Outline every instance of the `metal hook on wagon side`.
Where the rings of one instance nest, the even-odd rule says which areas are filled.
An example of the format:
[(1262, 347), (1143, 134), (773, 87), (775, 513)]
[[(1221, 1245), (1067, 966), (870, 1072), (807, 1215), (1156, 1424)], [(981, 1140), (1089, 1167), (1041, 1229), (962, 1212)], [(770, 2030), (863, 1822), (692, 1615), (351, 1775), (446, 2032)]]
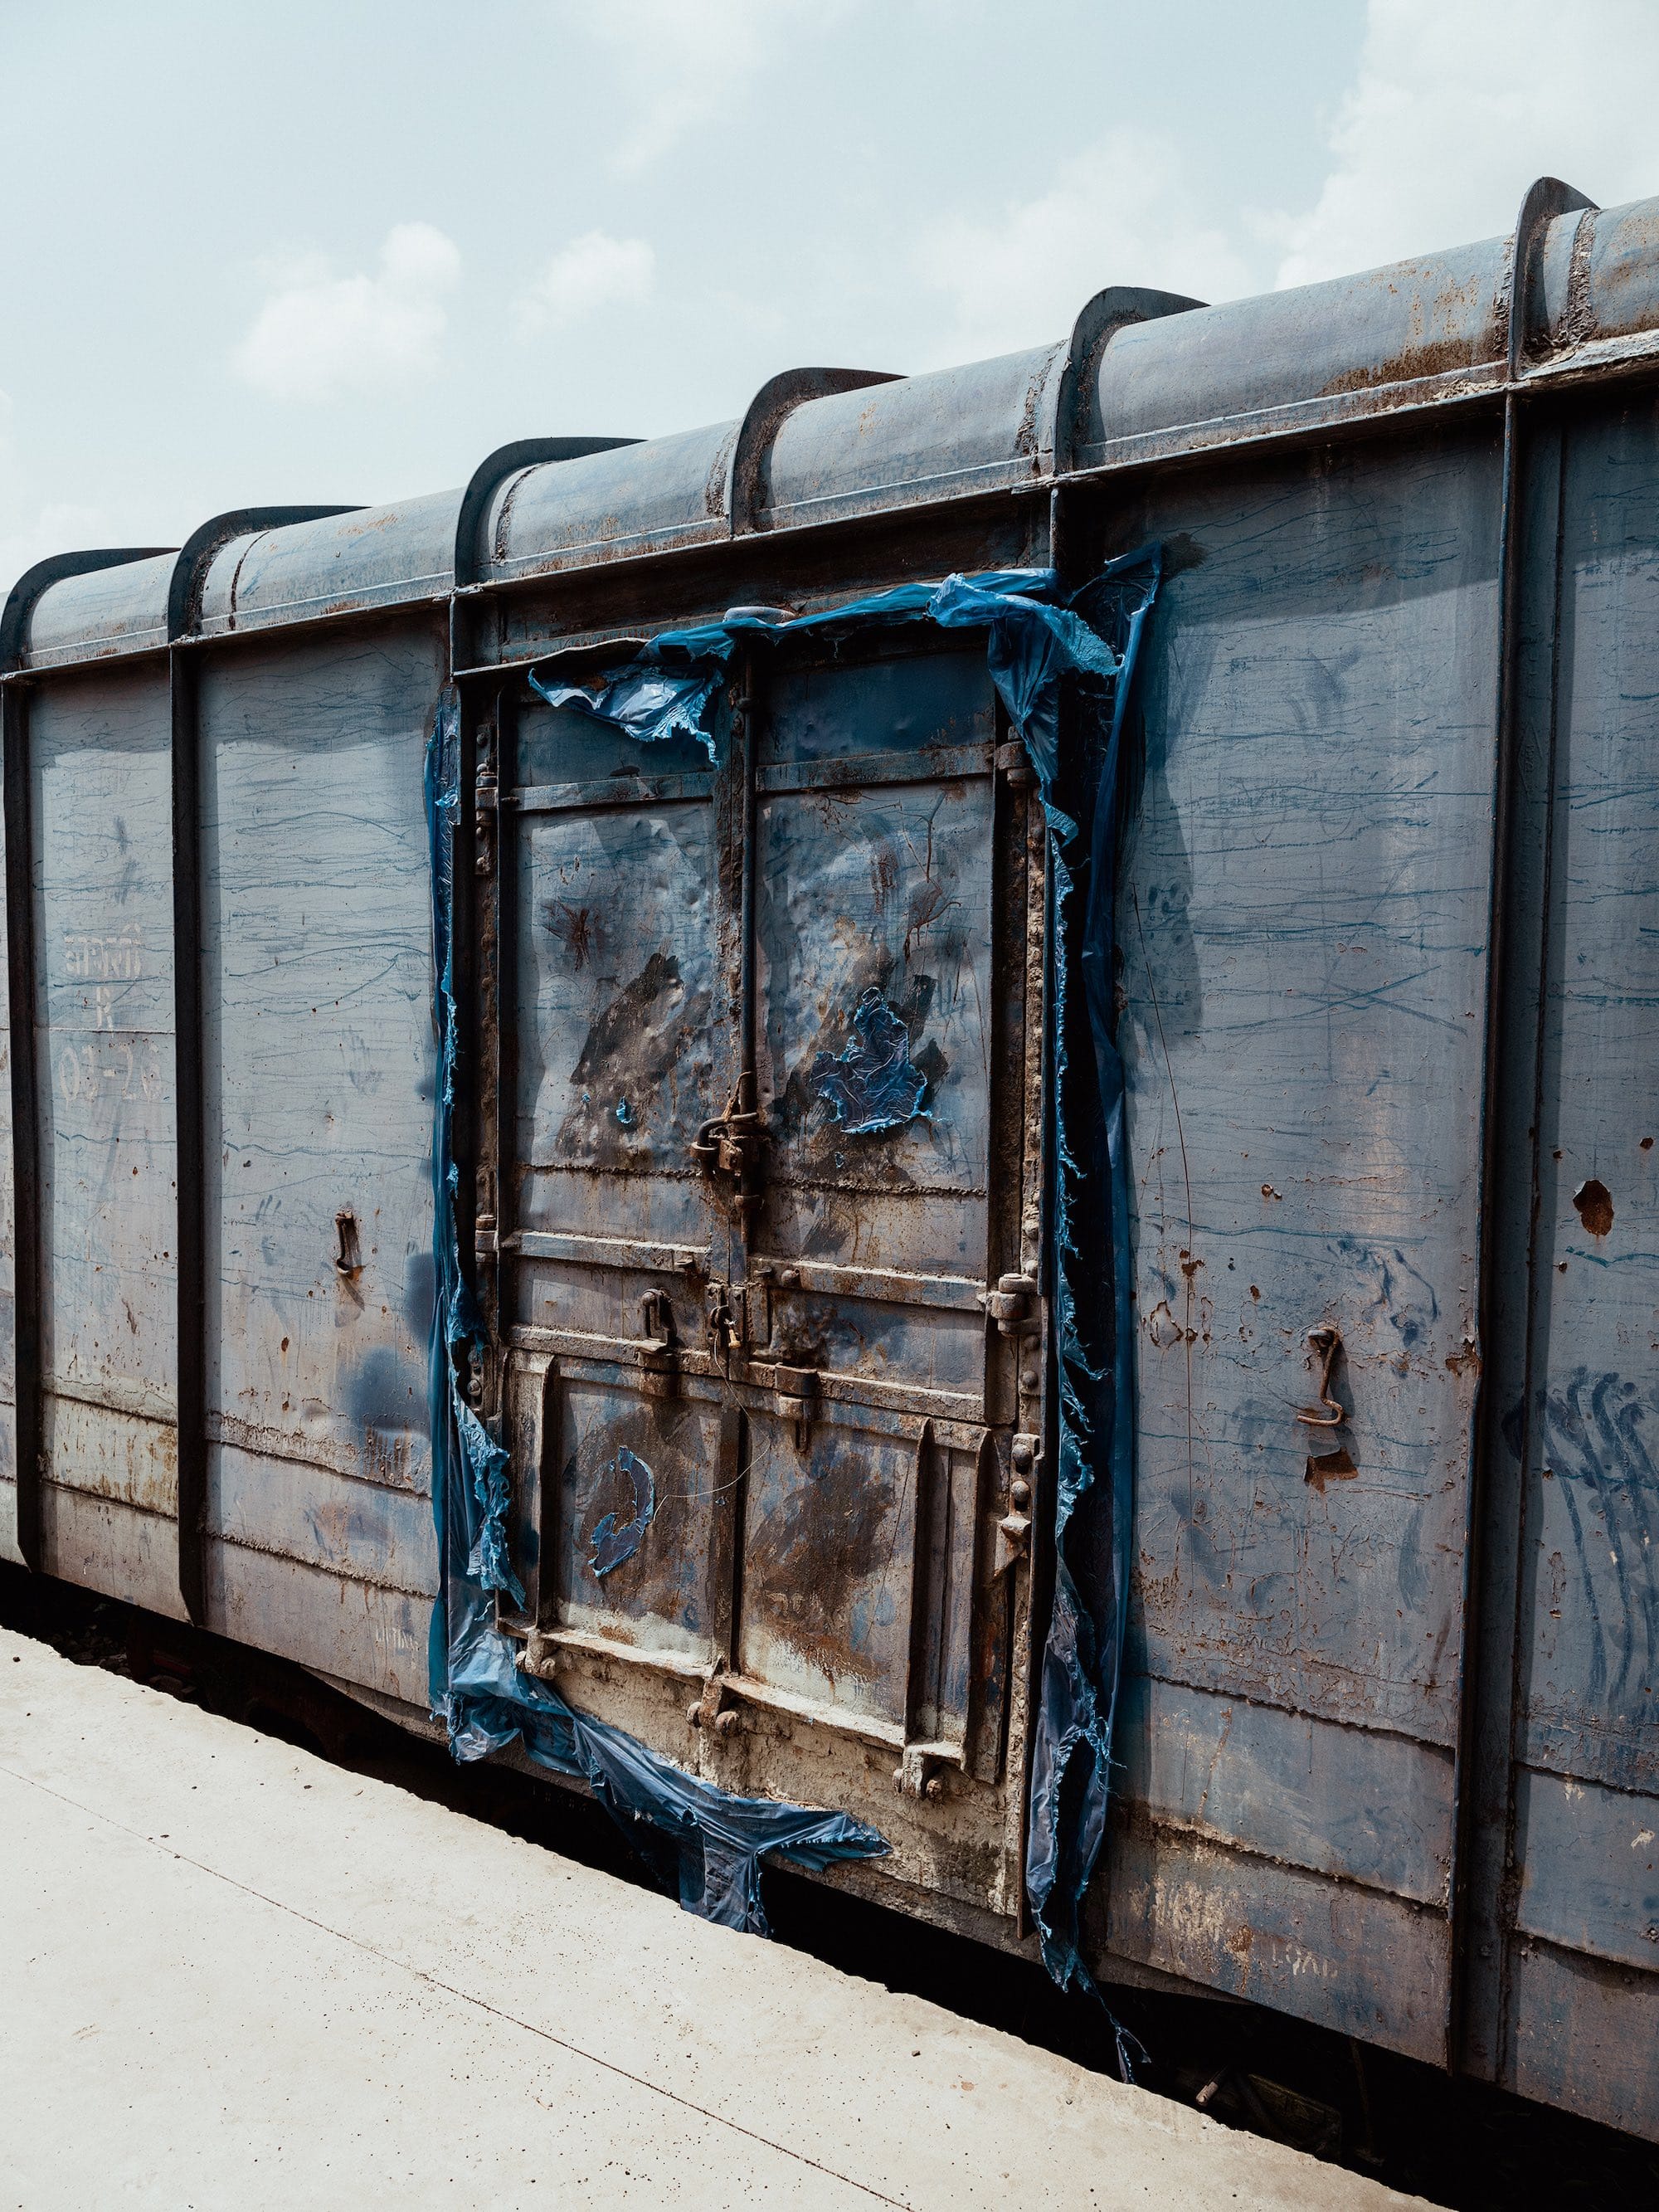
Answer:
[(1343, 1408), (1330, 1395), (1330, 1384), (1335, 1360), (1343, 1346), (1340, 1333), (1334, 1324), (1325, 1323), (1309, 1330), (1307, 1341), (1311, 1350), (1323, 1358), (1319, 1382), (1320, 1410), (1298, 1409), (1295, 1417), (1298, 1423), (1312, 1427), (1331, 1429), (1340, 1427), (1346, 1418)]
[(363, 1271), (356, 1218), (350, 1210), (342, 1210), (335, 1215), (338, 1249), (334, 1262), (336, 1272), (349, 1281), (354, 1280)]

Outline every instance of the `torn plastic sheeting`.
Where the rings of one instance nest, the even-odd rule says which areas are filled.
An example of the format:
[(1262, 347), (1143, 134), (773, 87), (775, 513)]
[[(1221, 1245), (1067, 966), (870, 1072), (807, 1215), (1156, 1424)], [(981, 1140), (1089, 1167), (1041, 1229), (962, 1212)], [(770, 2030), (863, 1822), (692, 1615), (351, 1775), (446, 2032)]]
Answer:
[[(530, 684), (550, 705), (574, 710), (642, 744), (663, 741), (682, 732), (702, 744), (713, 763), (715, 745), (700, 725), (708, 701), (719, 685), (730, 650), (686, 648), (680, 641), (660, 639), (650, 645), (624, 669), (607, 672), (597, 691), (576, 684), (545, 683), (532, 670)], [(697, 638), (700, 633), (690, 632), (683, 638)]]
[(656, 1507), (654, 1473), (646, 1462), (626, 1447), (621, 1447), (605, 1473), (619, 1472), (628, 1480), (633, 1491), (635, 1510), (630, 1519), (620, 1523), (616, 1511), (606, 1513), (593, 1531), (589, 1565), (596, 1578), (602, 1578), (635, 1553), (645, 1532), (654, 1518)]
[[(1050, 1108), (1056, 1152), (1052, 1254), (1060, 1411), (1054, 1538), (1055, 1584), (1033, 1736), (1026, 1882), (1047, 1966), (1057, 1980), (1091, 1985), (1080, 1950), (1080, 1907), (1104, 1842), (1132, 1565), (1134, 1473), (1131, 1221), (1123, 1068), (1115, 1042), (1113, 971), (1116, 869), (1126, 763), (1123, 735), (1139, 654), (1162, 574), (1160, 550), (1152, 546), (1112, 563), (1071, 603), (1092, 629), (1116, 641), (1110, 683), (1078, 685), (1077, 743), (1058, 763), (1052, 794), (1076, 813), (1077, 831), (1054, 833), (1054, 1056)], [(1101, 1255), (1109, 1253), (1109, 1297), (1099, 1297)], [(1051, 821), (1070, 819), (1051, 799)]]
[(811, 1085), (837, 1127), (849, 1136), (896, 1128), (925, 1114), (922, 1103), (928, 1079), (911, 1061), (907, 1025), (878, 988), (872, 987), (861, 995), (851, 1018), (855, 1036), (839, 1056), (819, 1052), (809, 1074)]
[(494, 1592), (525, 1601), (507, 1557), (507, 1454), (492, 1441), (465, 1400), (459, 1377), (483, 1359), (486, 1341), (460, 1266), (455, 1214), (458, 1175), (451, 1148), (459, 1039), (453, 963), (453, 848), (459, 797), (459, 712), (453, 695), (446, 695), (434, 723), (424, 773), (434, 894), (434, 1015), (439, 1060), (433, 1146), (434, 1243), (437, 1287), (428, 1376), (434, 1509), (441, 1567), (428, 1650), (429, 1696), (458, 1760), (477, 1760), (520, 1739), (532, 1759), (553, 1771), (584, 1779), (689, 1910), (729, 1927), (768, 1933), (758, 1879), (762, 1856), (778, 1856), (812, 1870), (888, 1849), (879, 1832), (847, 1814), (732, 1795), (675, 1766), (613, 1726), (576, 1712), (550, 1686), (519, 1668), (513, 1644), (495, 1626)]
[(758, 611), (732, 610), (723, 622), (660, 633), (627, 664), (604, 671), (597, 688), (556, 680), (557, 656), (529, 674), (531, 687), (550, 705), (574, 709), (641, 743), (659, 742), (679, 732), (694, 736), (715, 761), (715, 740), (701, 721), (741, 638), (772, 641), (800, 635), (836, 637), (874, 628), (931, 621), (942, 627), (987, 629), (988, 672), (1030, 753), (1047, 797), (1057, 765), (1060, 678), (1080, 670), (1110, 678), (1119, 664), (1109, 644), (1073, 605), (1054, 601), (1055, 574), (1049, 569), (1018, 569), (895, 587), (817, 614), (785, 621)]

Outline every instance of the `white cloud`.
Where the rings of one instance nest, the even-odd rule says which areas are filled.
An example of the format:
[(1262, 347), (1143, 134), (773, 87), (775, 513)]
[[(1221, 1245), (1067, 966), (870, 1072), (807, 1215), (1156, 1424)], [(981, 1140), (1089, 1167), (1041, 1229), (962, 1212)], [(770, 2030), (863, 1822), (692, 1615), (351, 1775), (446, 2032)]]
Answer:
[(851, 0), (606, 0), (586, 17), (588, 31), (613, 52), (623, 70), (625, 102), (611, 154), (612, 166), (623, 173), (636, 173), (678, 147), (692, 131), (712, 123), (729, 130), (751, 80), (787, 50), (799, 54), (804, 35), (830, 32), (847, 13)]
[(436, 369), (447, 320), (444, 301), (459, 279), (461, 257), (451, 239), (431, 225), (416, 222), (393, 227), (383, 244), (378, 273), (337, 276), (326, 262), (312, 258), (275, 272), (274, 287), (235, 354), (238, 372), (252, 388), (278, 399), (322, 403), (349, 394), (380, 395), (392, 388), (418, 382)]
[(512, 312), (515, 329), (521, 337), (570, 328), (611, 308), (641, 304), (651, 295), (655, 277), (655, 253), (648, 242), (641, 239), (617, 239), (597, 228), (578, 237), (550, 258), (537, 278), (514, 301)]
[(1659, 191), (1659, 147), (1652, 126), (1654, 89), (1659, 80), (1659, 11), (1650, 0), (1576, 0), (1565, 10), (1550, 0), (1370, 0), (1358, 74), (1328, 134), (1334, 164), (1312, 210), (1272, 225), (1283, 252), (1279, 283), (1305, 283), (1509, 230), (1528, 184), (1540, 173), (1560, 176), (1605, 206)]
[(1096, 146), (1065, 161), (1040, 197), (1011, 204), (992, 221), (957, 220), (936, 227), (922, 239), (918, 264), (924, 280), (952, 296), (956, 325), (941, 337), (939, 359), (958, 359), (1008, 350), (1064, 337), (1090, 295), (1110, 283), (1144, 285), (1213, 301), (1253, 289), (1249, 262), (1223, 227), (1206, 218), (1183, 179), (1178, 152), (1168, 139), (1126, 127), (1108, 132)]

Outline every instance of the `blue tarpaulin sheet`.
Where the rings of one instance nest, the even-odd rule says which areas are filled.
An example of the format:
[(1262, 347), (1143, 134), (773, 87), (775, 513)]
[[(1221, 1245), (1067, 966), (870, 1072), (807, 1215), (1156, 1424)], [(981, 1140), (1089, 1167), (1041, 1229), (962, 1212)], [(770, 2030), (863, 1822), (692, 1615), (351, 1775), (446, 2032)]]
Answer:
[[(1129, 1575), (1134, 1491), (1128, 1196), (1121, 1070), (1114, 1040), (1113, 916), (1125, 721), (1140, 642), (1159, 580), (1159, 555), (1151, 547), (1114, 562), (1080, 592), (1063, 599), (1049, 570), (1016, 570), (904, 586), (795, 621), (737, 610), (718, 623), (665, 634), (592, 687), (535, 671), (529, 681), (550, 703), (589, 715), (644, 744), (683, 733), (716, 750), (703, 720), (739, 642), (812, 634), (834, 639), (882, 626), (920, 623), (986, 633), (988, 672), (1035, 768), (1050, 829), (1054, 887), (1051, 1268), (1059, 1401), (1054, 1592), (1032, 1742), (1027, 1887), (1047, 1966), (1058, 1981), (1091, 1986), (1080, 1950), (1080, 1905), (1104, 1840)], [(459, 1261), (451, 1147), (458, 1034), (451, 963), (453, 838), (459, 801), (459, 720), (453, 700), (439, 714), (427, 763), (441, 1073), (434, 1146), (438, 1291), (431, 1368), (435, 1510), (445, 1572), (432, 1633), (431, 1693), (458, 1758), (480, 1758), (518, 1738), (532, 1758), (563, 1773), (582, 1775), (693, 1910), (726, 1924), (764, 1931), (758, 1867), (771, 1854), (811, 1868), (886, 1850), (878, 1832), (847, 1814), (731, 1796), (660, 1758), (614, 1728), (582, 1715), (517, 1665), (514, 1645), (495, 1628), (495, 1593), (521, 1600), (507, 1553), (508, 1461), (467, 1405), (461, 1379), (483, 1339)], [(845, 1115), (903, 1116), (921, 1109), (912, 1067), (873, 1006), (856, 1047), (824, 1073)], [(1062, 745), (1061, 703), (1070, 701), (1076, 742)]]

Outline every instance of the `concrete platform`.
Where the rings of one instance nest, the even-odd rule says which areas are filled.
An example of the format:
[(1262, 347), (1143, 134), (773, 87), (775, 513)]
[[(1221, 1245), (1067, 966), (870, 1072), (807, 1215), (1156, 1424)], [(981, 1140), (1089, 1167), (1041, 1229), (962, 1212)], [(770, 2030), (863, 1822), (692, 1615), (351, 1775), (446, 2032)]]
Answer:
[(47, 2212), (131, 2206), (257, 2212), (262, 2208), (593, 2206), (1021, 2208), (1379, 2208), (1417, 2202), (1080, 2069), (1059, 2057), (779, 1947), (708, 1927), (661, 1899), (0, 1631), (0, 2206)]

